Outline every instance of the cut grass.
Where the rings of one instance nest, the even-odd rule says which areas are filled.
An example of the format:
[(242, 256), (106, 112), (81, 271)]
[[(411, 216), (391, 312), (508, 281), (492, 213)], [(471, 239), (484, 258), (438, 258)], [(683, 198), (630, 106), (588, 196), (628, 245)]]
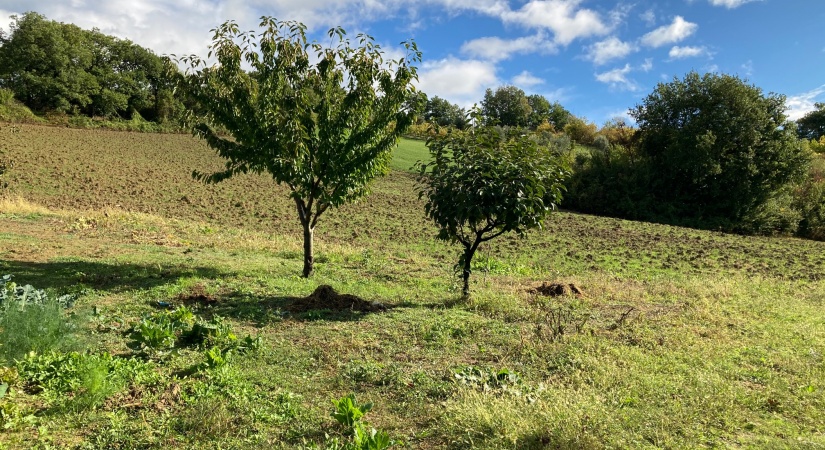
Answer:
[[(97, 307), (99, 315), (87, 328), (96, 340), (91, 350), (133, 355), (125, 328), (153, 310), (157, 300), (177, 304), (203, 291), (217, 302), (193, 306), (202, 317), (224, 316), (238, 335), (260, 335), (264, 347), (255, 354), (234, 356), (225, 369), (180, 375), (203, 360), (200, 352), (186, 347), (158, 362), (158, 379), (131, 384), (95, 410), (46, 412), (37, 393), (17, 391), (10, 400), (35, 417), (0, 435), (0, 443), (12, 448), (50, 445), (89, 448), (300, 448), (342, 436), (330, 414), (331, 400), (355, 392), (359, 401), (376, 403), (368, 421), (408, 448), (573, 448), (820, 447), (825, 445), (825, 309), (825, 243), (789, 239), (751, 238), (567, 213), (554, 214), (542, 232), (502, 240), (482, 251), (486, 261), (475, 269), (472, 300), (461, 301), (452, 269), (459, 249), (434, 240), (410, 176), (399, 171), (375, 184), (372, 196), (321, 218), (315, 278), (302, 280), (299, 228), (286, 196), (276, 188), (265, 196), (268, 180), (250, 177), (209, 188), (190, 181), (185, 166), (220, 164), (208, 150), (189, 138), (90, 131), (86, 134), (24, 126), (22, 142), (0, 132), (23, 166), (40, 170), (17, 172), (12, 188), (27, 201), (0, 205), (0, 269), (38, 287), (84, 292), (76, 307), (79, 313)], [(375, 314), (321, 310), (290, 315), (289, 302), (311, 293), (320, 283), (389, 306), (389, 311)], [(459, 383), (454, 374), (470, 366), (492, 373), (504, 368), (521, 375), (516, 392)], [(582, 297), (540, 297), (526, 292), (541, 282), (573, 283), (585, 291)], [(82, 176), (85, 166), (98, 167), (92, 152), (121, 154), (124, 162), (110, 167), (110, 176)], [(90, 183), (107, 192), (104, 199), (91, 198), (84, 190)], [(192, 203), (166, 200), (176, 189)]]

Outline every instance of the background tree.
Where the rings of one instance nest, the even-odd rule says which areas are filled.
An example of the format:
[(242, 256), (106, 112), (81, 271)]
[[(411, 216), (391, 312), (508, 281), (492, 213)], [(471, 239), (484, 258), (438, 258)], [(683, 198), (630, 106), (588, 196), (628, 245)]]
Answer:
[(459, 243), (465, 248), (456, 267), (461, 271), (464, 296), (469, 295), (469, 282), (474, 254), (481, 244), (511, 231), (521, 234), (532, 228), (541, 227), (542, 221), (561, 199), (564, 181), (569, 174), (554, 153), (538, 145), (528, 137), (516, 132), (501, 132), (492, 127), (482, 127), (469, 132), (452, 131), (444, 135), (434, 135), (426, 142), (432, 157), (432, 162), (418, 164), (419, 197), (426, 198), (425, 213), (439, 228), (438, 239)]
[(786, 122), (784, 96), (773, 94), (765, 96), (759, 88), (747, 84), (737, 77), (713, 74), (700, 75), (692, 71), (683, 79), (661, 84), (630, 112), (639, 125), (640, 152), (647, 160), (654, 178), (650, 190), (678, 216), (713, 222), (724, 228), (737, 229), (748, 216), (789, 183), (801, 179), (807, 170), (809, 160), (795, 135), (794, 127)]
[(594, 144), (598, 128), (594, 123), (588, 121), (584, 118), (570, 116), (567, 121), (563, 129), (565, 133), (575, 142), (581, 145), (585, 145), (589, 146)]
[[(217, 63), (209, 67), (196, 56), (182, 58), (192, 69), (181, 79), (181, 85), (206, 115), (207, 120), (197, 124), (193, 130), (226, 160), (226, 170), (208, 175), (193, 173), (197, 179), (213, 183), (247, 172), (266, 173), (289, 188), (303, 229), (304, 247), (303, 277), (309, 277), (313, 270), (313, 233), (319, 218), (329, 207), (336, 207), (365, 195), (370, 181), (386, 172), (399, 135), (413, 120), (415, 111), (408, 100), (415, 97), (412, 83), (416, 78), (416, 64), (421, 56), (414, 43), (405, 43), (408, 55), (385, 65), (382, 52), (370, 36), (358, 35), (358, 46), (353, 46), (341, 28), (330, 29), (331, 48), (308, 42), (303, 24), (264, 17), (260, 24), (262, 32), (240, 32), (236, 23), (229, 21), (215, 29), (209, 54), (217, 56)], [(217, 127), (229, 135), (219, 134)], [(247, 64), (253, 72), (243, 69)]]
[(168, 62), (146, 49), (131, 42), (103, 34), (95, 30), (84, 30), (74, 25), (54, 22), (37, 13), (29, 12), (22, 16), (13, 16), (10, 33), (0, 37), (0, 86), (11, 90), (17, 99), (33, 110), (39, 112), (54, 111), (108, 117), (130, 117), (134, 111), (149, 118), (161, 118), (160, 105), (168, 109), (175, 102), (171, 87), (165, 76)]
[(465, 110), (459, 106), (437, 96), (435, 96), (427, 101), (424, 113), (424, 119), (430, 123), (441, 126), (452, 126), (463, 130), (468, 124)]
[(481, 106), (481, 112), (487, 125), (515, 126), (524, 127), (528, 125), (532, 110), (524, 91), (514, 86), (504, 86), (497, 88), (495, 92), (490, 89), (486, 90)]
[(815, 106), (816, 109), (808, 113), (797, 121), (797, 130), (799, 138), (810, 140), (818, 140), (825, 135), (825, 103), (816, 103)]

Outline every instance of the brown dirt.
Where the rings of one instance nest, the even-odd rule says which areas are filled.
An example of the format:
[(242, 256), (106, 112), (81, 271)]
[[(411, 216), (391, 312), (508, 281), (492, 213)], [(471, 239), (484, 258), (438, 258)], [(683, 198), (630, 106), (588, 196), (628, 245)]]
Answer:
[(335, 289), (328, 285), (321, 285), (311, 294), (304, 298), (295, 299), (292, 304), (287, 307), (288, 310), (295, 313), (313, 310), (353, 311), (368, 312), (374, 312), (385, 311), (387, 308), (382, 304), (365, 300), (357, 296), (348, 294), (339, 294)]
[(539, 286), (528, 289), (528, 292), (534, 295), (538, 295), (552, 297), (571, 295), (575, 295), (580, 297), (584, 295), (583, 291), (579, 287), (572, 283), (567, 284), (553, 283), (543, 283)]
[(196, 284), (190, 288), (189, 293), (181, 293), (177, 299), (187, 305), (215, 306), (218, 302), (217, 298), (205, 290), (204, 286), (200, 284)]

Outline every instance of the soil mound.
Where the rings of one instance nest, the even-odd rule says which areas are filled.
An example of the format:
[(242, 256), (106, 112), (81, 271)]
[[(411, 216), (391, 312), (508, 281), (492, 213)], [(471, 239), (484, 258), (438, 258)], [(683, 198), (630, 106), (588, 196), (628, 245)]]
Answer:
[(367, 312), (379, 312), (387, 309), (383, 304), (376, 302), (371, 302), (354, 295), (346, 294), (339, 294), (335, 289), (328, 285), (321, 285), (311, 294), (307, 297), (295, 300), (287, 309), (294, 313), (315, 310), (352, 311)]
[(567, 284), (553, 283), (542, 283), (541, 285), (527, 290), (532, 294), (550, 297), (554, 297), (570, 295), (583, 296), (583, 292), (579, 287), (572, 283)]
[(182, 293), (178, 296), (177, 300), (188, 306), (194, 305), (209, 306), (213, 306), (218, 303), (218, 299), (213, 295), (207, 292), (203, 285), (198, 284), (191, 287), (188, 293)]

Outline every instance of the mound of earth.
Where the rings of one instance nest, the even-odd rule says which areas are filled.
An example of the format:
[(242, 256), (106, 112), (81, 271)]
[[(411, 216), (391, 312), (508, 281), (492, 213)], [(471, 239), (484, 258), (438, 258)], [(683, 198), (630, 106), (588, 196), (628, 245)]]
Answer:
[(188, 293), (182, 293), (178, 296), (178, 300), (189, 306), (193, 305), (212, 306), (216, 305), (218, 303), (218, 299), (213, 295), (207, 292), (203, 285), (198, 284), (191, 287)]
[(583, 292), (579, 287), (572, 283), (567, 284), (553, 283), (542, 283), (542, 285), (529, 289), (528, 292), (535, 295), (554, 297), (570, 295), (583, 296)]
[(354, 295), (346, 294), (339, 294), (335, 289), (328, 285), (321, 285), (311, 294), (304, 298), (294, 300), (292, 304), (286, 308), (292, 312), (303, 312), (314, 310), (348, 311), (371, 312), (385, 311), (387, 309), (383, 304), (376, 302), (371, 302)]

